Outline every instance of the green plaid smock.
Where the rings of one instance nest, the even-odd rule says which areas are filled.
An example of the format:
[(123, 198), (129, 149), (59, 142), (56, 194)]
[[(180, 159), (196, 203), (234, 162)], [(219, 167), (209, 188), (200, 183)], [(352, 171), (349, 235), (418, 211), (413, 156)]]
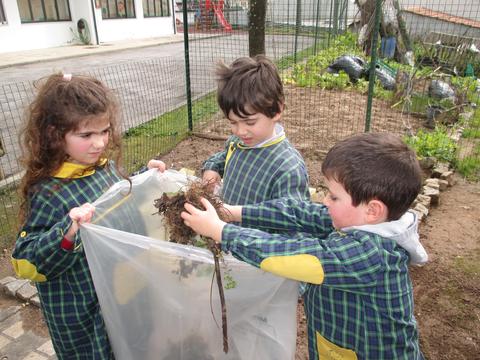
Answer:
[[(203, 170), (214, 170), (223, 178), (222, 197), (224, 202), (233, 205), (253, 204), (267, 200), (285, 197), (290, 197), (300, 199), (309, 199), (308, 176), (305, 164), (302, 157), (286, 138), (273, 144), (257, 148), (250, 148), (241, 145), (238, 137), (232, 136), (227, 140), (225, 150), (215, 154), (205, 161), (203, 165)], [(227, 154), (231, 143), (233, 143), (233, 151), (227, 163)]]
[[(303, 296), (307, 321), (310, 359), (322, 359), (411, 360), (424, 359), (419, 349), (417, 325), (414, 317), (412, 285), (408, 273), (408, 256), (405, 250), (396, 245), (395, 241), (375, 234), (356, 230), (344, 234), (334, 230), (326, 206), (293, 199), (282, 199), (253, 206), (244, 206), (242, 213), (242, 224), (250, 228), (243, 228), (229, 223), (224, 227), (222, 235), (222, 248), (248, 263), (279, 275), (309, 283)], [(272, 229), (276, 231), (289, 232), (289, 235), (269, 234), (257, 229)]]
[(68, 215), (69, 210), (88, 202), (93, 202), (116, 182), (122, 179), (114, 169), (113, 164), (100, 166), (78, 178), (69, 179), (52, 177), (36, 185), (30, 196), (30, 214), (16, 241), (12, 261), (18, 275), (37, 281), (36, 283), (43, 311), (57, 356), (59, 360), (98, 360), (113, 359), (113, 355), (107, 336), (106, 330), (83, 248), (77, 246), (81, 242), (77, 232), (75, 242), (76, 248), (73, 252), (62, 249), (59, 244), (72, 223)]

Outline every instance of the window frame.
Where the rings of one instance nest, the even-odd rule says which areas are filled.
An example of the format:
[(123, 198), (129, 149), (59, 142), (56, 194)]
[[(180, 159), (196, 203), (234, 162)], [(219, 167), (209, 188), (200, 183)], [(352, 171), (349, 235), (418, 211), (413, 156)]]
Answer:
[[(30, 14), (30, 20), (24, 20), (20, 14), (21, 23), (24, 24), (34, 23), (55, 22), (59, 22), (72, 21), (71, 11), (70, 6), (70, 0), (50, 0), (54, 2), (55, 8), (56, 19), (47, 19), (47, 15), (45, 3), (45, 0), (40, 0), (42, 13), (43, 13), (44, 20), (35, 20), (34, 17), (32, 4), (32, 0), (25, 0), (28, 4), (29, 16)], [(68, 12), (68, 18), (60, 19), (60, 16), (58, 2), (62, 1), (66, 4), (65, 8)], [(17, 5), (18, 7), (18, 0)]]
[(3, 4), (3, 0), (0, 0), (0, 25), (7, 24), (7, 20), (6, 15)]
[[(101, 2), (102, 16), (102, 20), (129, 19), (135, 19), (136, 17), (135, 0), (102, 0)], [(123, 4), (125, 11), (125, 16), (119, 16), (119, 8), (118, 6), (119, 2), (123, 2), (125, 4)], [(111, 2), (114, 2), (115, 6), (116, 16), (110, 16), (110, 8), (109, 6)], [(133, 14), (132, 13), (130, 17), (127, 10), (128, 8), (126, 5), (127, 1), (131, 1)], [(106, 10), (108, 17), (104, 17), (104, 10)]]
[[(171, 16), (170, 5), (169, 1), (159, 0), (160, 6), (160, 10), (158, 14), (157, 15), (156, 2), (155, 0), (153, 2), (154, 9), (153, 10), (154, 15), (149, 15), (149, 4), (149, 0), (143, 0), (142, 3), (143, 10), (143, 14), (144, 18), (168, 17), (170, 17)], [(163, 9), (164, 1), (166, 4), (167, 8), (165, 13)], [(146, 9), (145, 7), (146, 4)]]

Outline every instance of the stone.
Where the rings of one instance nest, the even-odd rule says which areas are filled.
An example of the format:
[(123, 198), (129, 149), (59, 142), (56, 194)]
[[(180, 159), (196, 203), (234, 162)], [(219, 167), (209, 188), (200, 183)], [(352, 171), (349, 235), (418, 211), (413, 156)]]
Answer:
[(447, 180), (444, 180), (440, 179), (439, 182), (439, 189), (440, 191), (444, 191), (448, 188), (449, 184)]
[(415, 210), (420, 213), (423, 214), (422, 219), (425, 217), (427, 217), (429, 212), (429, 209), (422, 204), (418, 202), (414, 209)]
[(36, 295), (29, 300), (30, 304), (34, 305), (38, 307), (40, 307), (40, 302), (38, 294)]
[(455, 184), (454, 175), (453, 177), (454, 173), (453, 171), (449, 171), (445, 172), (440, 175), (440, 179), (445, 180), (448, 182), (449, 186), (453, 186)]
[(8, 276), (0, 280), (0, 285), (2, 288), (7, 284), (11, 282), (16, 280), (17, 279), (11, 276)]
[(0, 322), (4, 322), (3, 321), (19, 311), (21, 308), (21, 306), (8, 306), (10, 307), (0, 309)]
[(429, 196), (431, 199), (431, 205), (438, 205), (439, 203), (439, 199), (440, 193), (439, 189), (435, 189), (428, 186), (424, 186), (423, 189), (423, 195)]
[(417, 203), (419, 203), (423, 205), (427, 208), (429, 208), (431, 203), (431, 198), (428, 196), (421, 194), (419, 194), (416, 199), (415, 205)]
[(37, 295), (37, 289), (29, 283), (27, 283), (17, 290), (16, 295), (19, 299), (26, 301), (30, 300), (33, 296)]
[(447, 163), (437, 163), (435, 167), (433, 168), (431, 177), (432, 176), (434, 178), (440, 178), (441, 174), (445, 173), (445, 172), (449, 171), (449, 164)]
[(25, 284), (29, 282), (29, 280), (20, 279), (16, 279), (15, 281), (10, 282), (4, 286), (4, 291), (8, 294), (12, 296), (16, 296), (16, 293), (18, 289), (19, 289)]
[(437, 178), (428, 178), (430, 179), (426, 179), (424, 183), (425, 183), (425, 185), (430, 187), (432, 188), (439, 189), (440, 185), (439, 184), (439, 179)]

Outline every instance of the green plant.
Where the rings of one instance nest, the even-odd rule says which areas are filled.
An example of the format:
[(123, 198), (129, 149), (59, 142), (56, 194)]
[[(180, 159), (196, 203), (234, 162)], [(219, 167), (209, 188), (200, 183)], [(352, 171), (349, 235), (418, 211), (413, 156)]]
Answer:
[(455, 165), (458, 172), (462, 174), (465, 178), (472, 181), (476, 181), (480, 180), (480, 146), (478, 143), (472, 153), (457, 160)]
[[(188, 120), (187, 107), (188, 106), (184, 105), (178, 108), (154, 118), (147, 122), (134, 128), (131, 128), (125, 132), (123, 141), (124, 153), (124, 167), (129, 174), (137, 170), (153, 157), (167, 152), (188, 135), (187, 118)], [(213, 92), (195, 101), (192, 105), (192, 119), (194, 124), (209, 118), (214, 114), (218, 112), (218, 106), (215, 99), (216, 94)]]
[(440, 161), (455, 164), (457, 145), (449, 136), (445, 127), (437, 127), (432, 131), (419, 130), (416, 135), (405, 137), (405, 142), (414, 149), (419, 157), (433, 157)]
[(474, 112), (472, 118), (467, 121), (463, 121), (461, 122), (465, 124), (465, 128), (462, 133), (462, 137), (465, 138), (469, 138), (476, 139), (480, 138), (480, 109), (477, 108)]

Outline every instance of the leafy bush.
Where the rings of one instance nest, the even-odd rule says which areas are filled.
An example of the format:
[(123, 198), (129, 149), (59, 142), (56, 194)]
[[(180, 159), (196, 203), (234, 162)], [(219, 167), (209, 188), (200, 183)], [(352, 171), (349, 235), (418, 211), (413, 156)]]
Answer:
[(414, 149), (419, 157), (435, 157), (438, 161), (447, 162), (453, 164), (455, 163), (457, 145), (448, 135), (445, 128), (441, 127), (436, 127), (432, 132), (421, 130), (414, 136), (408, 137), (405, 138), (405, 142)]

